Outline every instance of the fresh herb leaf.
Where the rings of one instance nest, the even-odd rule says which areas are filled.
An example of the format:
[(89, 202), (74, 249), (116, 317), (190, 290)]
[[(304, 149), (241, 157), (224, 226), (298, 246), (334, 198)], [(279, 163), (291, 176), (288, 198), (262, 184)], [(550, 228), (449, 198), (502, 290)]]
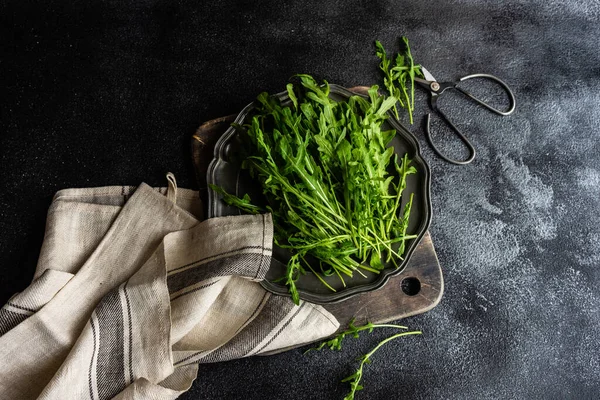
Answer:
[[(353, 374), (343, 379), (342, 382), (350, 382), (350, 392), (344, 398), (344, 400), (353, 400), (356, 393), (364, 388), (360, 385), (363, 375), (363, 371), (365, 364), (369, 364), (374, 353), (385, 344), (393, 340), (404, 336), (421, 334), (421, 331), (404, 331), (393, 335), (381, 341), (371, 350), (366, 354), (359, 358), (360, 362), (359, 366)], [(355, 326), (353, 318), (349, 324), (348, 328), (331, 339), (323, 342), (317, 347), (307, 350), (304, 354), (314, 350), (319, 351), (326, 347), (332, 350), (340, 351), (342, 347), (342, 342), (346, 336), (350, 335), (355, 338), (359, 338), (359, 332), (366, 331), (370, 333), (376, 328), (392, 328), (400, 330), (409, 329), (404, 326), (389, 324), (376, 324), (368, 323), (362, 326)]]
[(344, 400), (353, 400), (355, 395), (357, 391), (364, 389), (360, 384), (363, 374), (363, 369), (365, 365), (371, 363), (371, 358), (375, 352), (385, 344), (393, 340), (404, 336), (413, 335), (417, 335), (423, 333), (420, 331), (411, 331), (409, 332), (404, 332), (398, 333), (383, 340), (369, 352), (360, 358), (360, 364), (355, 373), (343, 379), (342, 382), (350, 382), (350, 391), (344, 398)]
[[(380, 67), (384, 76), (384, 84), (389, 93), (390, 97), (396, 98), (401, 107), (407, 110), (411, 125), (413, 122), (414, 98), (414, 78), (417, 76), (422, 77), (421, 66), (415, 64), (411, 53), (408, 39), (402, 36), (401, 41), (404, 48), (404, 53), (397, 53), (394, 65), (388, 57), (383, 45), (379, 41), (375, 41), (376, 55), (381, 60)], [(395, 118), (399, 118), (398, 112), (395, 103), (393, 107)]]
[(323, 342), (317, 347), (308, 349), (303, 353), (305, 354), (311, 351), (319, 351), (326, 347), (327, 347), (331, 350), (335, 350), (340, 351), (342, 348), (342, 343), (346, 336), (351, 336), (354, 338), (358, 338), (361, 331), (368, 331), (369, 334), (376, 328), (381, 328), (408, 329), (407, 327), (399, 325), (387, 324), (374, 324), (369, 322), (361, 326), (355, 326), (354, 323), (355, 319), (353, 318), (349, 323), (349, 325), (347, 329), (339, 333), (333, 338)]
[(209, 184), (210, 188), (222, 196), (223, 200), (228, 204), (236, 207), (242, 210), (252, 214), (257, 214), (261, 212), (260, 207), (251, 204), (251, 200), (248, 194), (245, 194), (243, 198), (240, 198), (234, 195), (229, 194), (225, 190), (218, 186), (213, 184)]

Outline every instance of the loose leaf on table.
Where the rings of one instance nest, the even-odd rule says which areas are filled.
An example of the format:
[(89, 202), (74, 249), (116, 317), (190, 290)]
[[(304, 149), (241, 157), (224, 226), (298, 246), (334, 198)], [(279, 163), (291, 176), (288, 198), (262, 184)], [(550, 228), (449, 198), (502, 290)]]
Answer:
[[(402, 37), (401, 41), (404, 48), (403, 53), (397, 53), (394, 64), (390, 58), (389, 59), (382, 44), (378, 41), (375, 42), (376, 56), (381, 59), (380, 68), (384, 76), (384, 84), (390, 96), (397, 99), (401, 107), (407, 110), (411, 125), (413, 122), (414, 98), (414, 78), (418, 76), (422, 78), (421, 65), (415, 65), (411, 52), (407, 37)], [(400, 119), (396, 105), (393, 106), (395, 118)]]
[(342, 348), (342, 343), (346, 336), (350, 335), (355, 338), (359, 338), (359, 332), (366, 331), (370, 333), (377, 328), (392, 328), (402, 330), (402, 332), (393, 335), (383, 340), (367, 353), (359, 358), (360, 362), (359, 366), (353, 374), (343, 379), (342, 382), (350, 382), (350, 392), (344, 398), (344, 400), (353, 400), (356, 393), (364, 388), (360, 383), (362, 379), (364, 366), (371, 362), (371, 358), (377, 351), (380, 347), (393, 340), (404, 336), (421, 334), (421, 331), (403, 331), (409, 329), (404, 326), (389, 324), (376, 324), (368, 323), (362, 326), (355, 326), (352, 318), (347, 329), (341, 332), (331, 339), (323, 342), (318, 346), (307, 350), (304, 354), (310, 351), (318, 351), (326, 347), (332, 350), (340, 351)]

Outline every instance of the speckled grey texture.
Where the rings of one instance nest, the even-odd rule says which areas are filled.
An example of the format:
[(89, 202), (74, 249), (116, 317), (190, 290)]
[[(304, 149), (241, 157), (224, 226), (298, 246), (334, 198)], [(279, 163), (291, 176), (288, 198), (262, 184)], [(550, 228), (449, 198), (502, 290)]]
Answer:
[[(31, 2), (14, 0), (0, 4), (0, 49), (0, 301), (28, 285), (42, 238), (45, 213), (53, 193), (62, 188), (116, 184), (164, 184), (164, 172), (174, 171), (181, 186), (195, 186), (187, 141), (199, 122), (237, 112), (261, 91), (281, 91), (289, 76), (303, 71), (345, 86), (376, 83), (379, 79), (371, 42), (379, 38), (390, 48), (401, 33), (409, 36), (416, 59), (441, 81), (480, 71), (503, 78), (515, 91), (518, 109), (511, 117), (499, 117), (451, 97), (444, 104), (479, 151), (475, 162), (461, 168), (438, 161), (424, 142), (421, 117), (427, 110), (425, 93), (418, 92), (416, 124), (411, 129), (419, 138), (432, 168), (434, 217), (431, 232), (445, 273), (446, 289), (442, 303), (431, 312), (402, 321), (425, 334), (388, 344), (365, 371), (365, 390), (356, 398), (477, 399), (518, 398), (536, 399), (597, 398), (600, 388), (600, 272), (600, 43), (600, 4), (596, 1), (374, 1), (248, 2), (147, 1)], [(337, 381), (352, 372), (353, 359), (390, 333), (379, 332), (349, 343), (344, 352), (301, 355), (300, 351), (200, 367), (198, 381), (184, 399), (244, 398), (249, 399), (341, 399), (347, 387)], [(435, 137), (460, 156), (460, 148), (445, 141), (441, 125), (434, 123)]]

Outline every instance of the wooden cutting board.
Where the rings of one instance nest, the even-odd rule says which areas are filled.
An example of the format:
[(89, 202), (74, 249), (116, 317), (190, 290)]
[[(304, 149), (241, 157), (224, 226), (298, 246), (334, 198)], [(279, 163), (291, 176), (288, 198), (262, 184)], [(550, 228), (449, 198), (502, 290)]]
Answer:
[[(341, 329), (345, 329), (351, 319), (355, 318), (357, 324), (363, 324), (367, 322), (382, 323), (393, 321), (428, 311), (438, 304), (443, 294), (443, 276), (429, 232), (427, 232), (415, 250), (406, 267), (401, 273), (391, 278), (385, 286), (377, 290), (357, 295), (347, 300), (337, 303), (323, 306), (339, 320)], [(192, 155), (201, 197), (205, 207), (204, 211), (206, 216), (207, 192), (206, 172), (213, 157), (213, 150), (216, 142), (234, 120), (235, 114), (209, 121), (201, 125), (192, 137)], [(356, 92), (362, 92), (364, 87), (350, 89)]]

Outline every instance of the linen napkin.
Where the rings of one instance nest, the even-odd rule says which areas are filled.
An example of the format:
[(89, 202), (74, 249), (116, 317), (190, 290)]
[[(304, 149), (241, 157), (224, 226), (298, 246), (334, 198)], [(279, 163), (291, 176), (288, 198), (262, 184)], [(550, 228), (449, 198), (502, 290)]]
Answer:
[(0, 311), (0, 399), (174, 399), (189, 388), (196, 377), (198, 364), (272, 353), (330, 336), (340, 327), (336, 318), (320, 306), (304, 302), (296, 307), (289, 298), (272, 295), (259, 285), (269, 267), (273, 241), (271, 215), (239, 216), (200, 220), (201, 203), (197, 192), (177, 188), (173, 175), (168, 175), (169, 188), (152, 188), (143, 183), (137, 188), (124, 186), (61, 190), (55, 196), (48, 213), (45, 236), (33, 282), (24, 291), (13, 296)]

